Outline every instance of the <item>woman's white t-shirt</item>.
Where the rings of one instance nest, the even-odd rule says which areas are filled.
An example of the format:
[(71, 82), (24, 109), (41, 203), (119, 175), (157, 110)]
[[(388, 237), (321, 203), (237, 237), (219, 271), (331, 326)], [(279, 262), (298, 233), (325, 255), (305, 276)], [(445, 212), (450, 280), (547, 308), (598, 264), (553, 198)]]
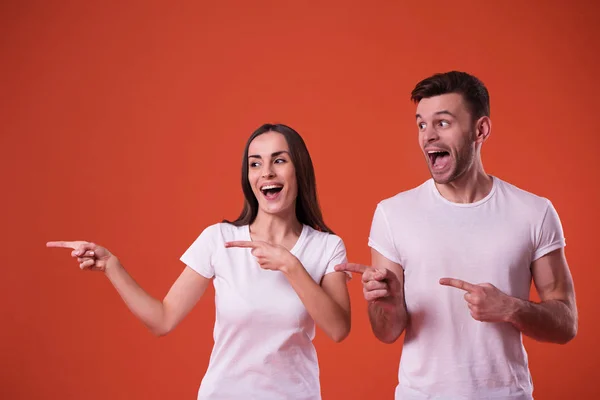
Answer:
[[(182, 256), (181, 261), (206, 278), (214, 278), (216, 318), (214, 329), (214, 345), (208, 368), (199, 389), (198, 399), (258, 399), (263, 400), (278, 399), (320, 399), (319, 367), (316, 352), (312, 342), (315, 335), (315, 325), (300, 299), (283, 274), (279, 271), (263, 270), (252, 255), (249, 248), (225, 248), (225, 241), (251, 241), (249, 225), (237, 227), (227, 223), (219, 223), (206, 228)], [(344, 243), (338, 236), (318, 231), (304, 224), (299, 238), (291, 251), (299, 260), (315, 282), (320, 283), (324, 275), (335, 271), (333, 266), (347, 261)]]

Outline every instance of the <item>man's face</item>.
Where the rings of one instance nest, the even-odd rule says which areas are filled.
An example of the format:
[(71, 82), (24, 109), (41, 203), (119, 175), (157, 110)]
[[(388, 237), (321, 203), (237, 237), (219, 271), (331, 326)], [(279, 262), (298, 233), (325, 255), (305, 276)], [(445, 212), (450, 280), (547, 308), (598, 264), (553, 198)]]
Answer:
[(439, 184), (447, 184), (458, 178), (473, 165), (476, 153), (476, 141), (475, 124), (470, 111), (461, 94), (453, 93), (441, 95), (422, 99), (417, 106), (416, 117), (419, 133), (419, 144), (425, 156), (432, 178)]

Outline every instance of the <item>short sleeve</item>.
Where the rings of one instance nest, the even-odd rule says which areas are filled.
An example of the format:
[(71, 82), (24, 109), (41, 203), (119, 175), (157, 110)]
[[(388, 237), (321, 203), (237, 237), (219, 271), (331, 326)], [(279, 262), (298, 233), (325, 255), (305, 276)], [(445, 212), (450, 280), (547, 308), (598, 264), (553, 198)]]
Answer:
[(392, 236), (389, 224), (382, 205), (380, 202), (376, 208), (372, 222), (368, 243), (369, 247), (374, 249), (388, 259), (394, 263), (401, 264), (400, 259), (395, 247)]
[(557, 212), (551, 202), (548, 200), (548, 205), (543, 219), (540, 226), (536, 227), (538, 232), (536, 245), (534, 250), (533, 261), (534, 261), (549, 253), (566, 245), (562, 225)]
[[(334, 249), (326, 267), (325, 274), (330, 274), (328, 273), (336, 272), (334, 268), (335, 266), (340, 264), (347, 263), (347, 255), (345, 245), (341, 238), (335, 236), (335, 242), (333, 242)], [(349, 272), (348, 274), (350, 277), (351, 275)]]
[(220, 231), (219, 225), (215, 224), (206, 228), (184, 253), (181, 257), (180, 260), (199, 274), (209, 279), (213, 277), (215, 274), (213, 262), (213, 256), (216, 252), (219, 241), (222, 241)]

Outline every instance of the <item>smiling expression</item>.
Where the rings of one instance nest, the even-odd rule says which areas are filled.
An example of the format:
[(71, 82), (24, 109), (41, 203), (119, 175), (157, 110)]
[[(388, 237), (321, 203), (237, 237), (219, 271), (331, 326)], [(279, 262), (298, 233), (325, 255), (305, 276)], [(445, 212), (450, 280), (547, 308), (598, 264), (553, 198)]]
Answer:
[(250, 144), (248, 150), (248, 180), (259, 205), (259, 211), (279, 215), (287, 213), (295, 213), (295, 207), (297, 195), (297, 184), (295, 167), (292, 162), (288, 143), (282, 134), (270, 131), (256, 137)]

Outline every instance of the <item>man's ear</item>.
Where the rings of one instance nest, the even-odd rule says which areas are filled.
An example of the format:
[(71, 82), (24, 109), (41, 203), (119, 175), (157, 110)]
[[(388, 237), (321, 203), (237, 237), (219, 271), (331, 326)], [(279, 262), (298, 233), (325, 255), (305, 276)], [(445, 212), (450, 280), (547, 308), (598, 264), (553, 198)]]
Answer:
[(491, 133), (491, 120), (487, 115), (478, 119), (475, 126), (475, 133), (476, 135), (475, 139), (477, 143), (482, 144), (488, 139)]

